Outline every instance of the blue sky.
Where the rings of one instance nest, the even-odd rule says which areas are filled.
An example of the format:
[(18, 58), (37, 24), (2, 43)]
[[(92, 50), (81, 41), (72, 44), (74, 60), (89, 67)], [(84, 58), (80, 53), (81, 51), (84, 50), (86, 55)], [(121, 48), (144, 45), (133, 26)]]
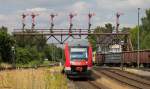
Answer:
[[(26, 13), (30, 14), (32, 12), (38, 13), (39, 15), (36, 19), (36, 28), (48, 28), (49, 26), (49, 14), (52, 13), (57, 13), (58, 15), (55, 19), (55, 28), (68, 28), (69, 25), (68, 16), (70, 12), (75, 13), (77, 13), (77, 16), (73, 19), (74, 27), (75, 28), (87, 28), (87, 20), (88, 22), (87, 16), (88, 12), (94, 12), (96, 15), (93, 17), (92, 22), (92, 28), (94, 28), (97, 26), (104, 26), (104, 24), (109, 22), (115, 25), (115, 14), (116, 12), (120, 12), (124, 14), (125, 15), (122, 15), (120, 19), (121, 27), (125, 26), (128, 27), (128, 26), (131, 27), (136, 26), (137, 22), (137, 8), (139, 7), (141, 8), (140, 15), (142, 18), (144, 15), (145, 9), (150, 8), (150, 0), (0, 0), (0, 26), (2, 26), (3, 25), (8, 27), (10, 32), (15, 28), (21, 28), (21, 15), (22, 13)], [(27, 27), (31, 27), (31, 18), (29, 15), (26, 20), (27, 26)]]

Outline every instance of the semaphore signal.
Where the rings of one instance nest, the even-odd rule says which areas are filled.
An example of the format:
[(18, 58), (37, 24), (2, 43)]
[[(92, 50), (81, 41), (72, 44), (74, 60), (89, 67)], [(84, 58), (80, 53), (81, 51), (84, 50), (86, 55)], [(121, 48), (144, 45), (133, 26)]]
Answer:
[(91, 18), (96, 14), (94, 13), (90, 13), (89, 11), (88, 18), (88, 32), (91, 33), (91, 29), (90, 31), (91, 27), (92, 24), (91, 23)]
[(120, 16), (124, 14), (122, 13), (117, 12), (116, 15), (116, 33), (119, 33), (119, 24), (120, 26), (119, 20)]
[(72, 19), (76, 16), (78, 15), (75, 13), (70, 13), (69, 16), (69, 25), (70, 23), (69, 28), (69, 34), (72, 33), (72, 28), (73, 26)]
[(36, 14), (32, 12), (31, 16), (32, 20), (32, 24), (31, 26), (32, 32), (35, 28), (35, 17), (39, 15), (40, 14)]
[(25, 18), (30, 14), (27, 14), (23, 13), (22, 16), (22, 30), (24, 31), (26, 25), (25, 22)]
[(50, 32), (53, 33), (54, 23), (54, 17), (59, 15), (55, 14), (51, 13), (53, 14), (50, 14), (51, 21)]
[[(127, 33), (118, 33), (119, 23), (119, 19), (120, 15), (122, 15), (121, 13), (117, 13), (116, 16), (117, 20), (116, 21), (117, 26), (116, 27), (116, 33), (94, 33), (94, 29), (91, 29), (92, 23), (91, 25), (91, 21), (92, 17), (96, 14), (88, 12), (90, 13), (87, 14), (88, 20), (88, 27), (84, 29), (85, 28), (74, 28), (73, 30), (72, 26), (73, 28), (73, 22), (72, 22), (74, 17), (78, 15), (75, 13), (70, 13), (69, 16), (69, 28), (65, 29), (66, 28), (54, 28), (55, 24), (54, 26), (54, 18), (58, 15), (53, 13), (49, 15), (50, 19), (50, 27), (48, 28), (39, 28), (35, 29), (35, 21), (36, 16), (40, 15), (39, 14), (31, 13), (30, 15), (32, 18), (32, 23), (31, 28), (27, 28), (25, 29), (25, 20), (26, 16), (28, 16), (28, 14), (24, 14), (23, 12), (22, 17), (22, 19), (23, 29), (14, 29), (13, 35), (16, 36), (42, 36), (42, 37), (46, 36), (47, 37), (46, 41), (47, 40), (51, 38), (54, 38), (58, 43), (63, 44), (70, 38), (76, 39), (84, 38), (82, 37), (86, 38), (91, 35), (93, 35), (97, 36), (97, 40), (96, 38), (95, 41), (97, 44), (104, 44), (109, 45), (108, 44), (108, 43), (106, 44), (105, 41), (106, 40), (108, 39), (103, 39), (99, 40), (101, 36), (99, 35), (105, 35), (106, 37), (109, 36), (107, 37), (112, 37), (111, 39), (117, 39), (122, 41), (123, 40), (125, 42), (125, 46), (124, 46), (126, 50), (128, 50), (132, 49), (132, 47), (130, 43), (128, 42), (130, 42), (129, 38), (129, 34)], [(119, 39), (119, 35), (121, 36), (123, 37)], [(37, 31), (35, 33), (34, 29), (35, 30)], [(109, 42), (114, 41), (112, 40)], [(121, 39), (123, 38), (124, 38), (125, 39)], [(23, 30), (27, 30), (25, 31)], [(31, 32), (28, 32), (29, 31)], [(79, 35), (79, 38), (78, 37)]]

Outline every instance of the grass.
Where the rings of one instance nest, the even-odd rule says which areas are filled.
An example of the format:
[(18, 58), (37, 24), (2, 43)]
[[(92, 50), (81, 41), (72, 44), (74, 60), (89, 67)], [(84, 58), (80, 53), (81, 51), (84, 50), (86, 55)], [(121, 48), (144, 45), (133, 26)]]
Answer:
[(67, 80), (64, 76), (64, 75), (61, 74), (61, 69), (63, 68), (59, 67), (53, 67), (51, 68), (32, 69), (20, 70), (5, 71), (1, 71), (0, 74), (0, 89), (67, 89)]
[(11, 64), (5, 63), (0, 63), (0, 68), (11, 68), (13, 66)]
[[(56, 63), (58, 62), (52, 61), (46, 61), (40, 62), (36, 60), (35, 60), (33, 61), (32, 61), (27, 64), (20, 64), (16, 63), (15, 66), (18, 67), (30, 67), (43, 66), (49, 66), (51, 64)], [(0, 68), (7, 68), (5, 69), (10, 68), (14, 66), (11, 64), (6, 63), (2, 62), (4, 63), (0, 63)]]

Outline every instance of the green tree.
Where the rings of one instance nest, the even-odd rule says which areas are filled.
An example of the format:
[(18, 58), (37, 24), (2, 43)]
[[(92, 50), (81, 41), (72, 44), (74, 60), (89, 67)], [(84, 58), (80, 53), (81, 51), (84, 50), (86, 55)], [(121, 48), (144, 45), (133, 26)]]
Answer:
[(141, 19), (142, 23), (142, 25), (140, 27), (140, 39), (141, 37), (140, 42), (140, 46), (141, 44), (140, 48), (143, 49), (150, 49), (150, 44), (149, 46), (150, 42), (150, 9), (146, 10), (145, 14), (146, 12), (146, 16)]
[(143, 32), (144, 31), (145, 31), (149, 33), (150, 31), (150, 9), (146, 10), (145, 14), (147, 15), (141, 19), (142, 23)]
[(30, 52), (27, 50), (29, 49), (17, 47), (16, 50), (16, 63), (19, 64), (26, 64), (30, 62), (31, 60), (30, 56)]
[(135, 28), (130, 29), (130, 35), (132, 44), (134, 49), (137, 49), (137, 37), (138, 27), (133, 27)]
[(57, 47), (53, 44), (48, 44), (50, 45), (45, 46), (44, 51), (45, 57), (49, 59), (47, 60), (54, 61), (61, 61), (62, 57), (62, 53), (63, 55), (62, 50), (63, 52), (62, 48)]
[(112, 33), (112, 32), (114, 28), (111, 23), (107, 23), (106, 25), (105, 23), (105, 32), (108, 33)]
[(48, 60), (52, 61), (52, 56), (53, 52), (52, 54), (52, 49), (51, 45), (47, 45), (46, 47), (45, 45), (44, 52), (45, 56)]
[(7, 62), (10, 63), (12, 62), (11, 58), (12, 60), (12, 52), (11, 48), (14, 44), (15, 42), (11, 36), (7, 33), (7, 28), (5, 27), (1, 27), (0, 30), (0, 56), (2, 57), (0, 57), (3, 62)]
[(130, 27), (123, 27), (121, 30), (121, 32), (125, 33), (129, 33), (131, 29)]
[[(16, 36), (14, 37), (16, 41), (16, 48), (19, 48), (17, 49), (16, 60), (17, 58), (16, 62), (20, 64), (25, 64), (23, 63), (27, 64), (31, 62), (31, 64), (37, 63), (38, 62), (40, 63), (44, 60), (45, 56), (44, 49), (46, 45), (46, 37), (44, 36), (32, 36), (28, 35), (28, 36), (23, 35), (21, 36)], [(30, 33), (29, 31), (26, 32)], [(22, 58), (19, 57), (22, 56)]]
[(33, 61), (38, 61), (40, 64), (43, 60), (43, 55), (42, 55), (37, 51), (36, 47), (28, 48), (17, 47), (16, 50), (16, 63), (19, 64), (28, 64)]
[[(39, 51), (43, 51), (44, 47), (45, 45), (46, 47), (46, 41), (47, 41), (45, 36), (35, 36), (37, 35), (33, 36), (27, 35), (29, 36), (20, 35), (22, 36), (15, 36), (16, 44), (18, 47), (27, 47), (25, 46), (30, 47), (36, 46), (38, 50)], [(28, 33), (30, 33), (29, 31)], [(36, 33), (36, 32), (35, 31), (35, 33)]]
[[(142, 23), (139, 28), (140, 28), (139, 33), (140, 31), (140, 49), (150, 49), (150, 9), (146, 10), (145, 14), (146, 12), (146, 16), (141, 19)], [(135, 27), (130, 30), (131, 38), (131, 39), (134, 49), (138, 50), (137, 49), (137, 40), (138, 42), (137, 38), (138, 32), (137, 34), (138, 30), (138, 27)]]

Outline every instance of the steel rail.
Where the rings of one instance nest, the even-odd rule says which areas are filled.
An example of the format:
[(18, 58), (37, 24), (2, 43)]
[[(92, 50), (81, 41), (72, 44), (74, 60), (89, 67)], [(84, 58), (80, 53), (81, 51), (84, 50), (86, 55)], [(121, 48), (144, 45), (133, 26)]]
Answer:
[(97, 89), (102, 89), (99, 85), (91, 81), (88, 81), (89, 85), (90, 84)]
[[(135, 79), (130, 78), (120, 74), (114, 72), (106, 69), (107, 70), (103, 70), (97, 71), (103, 74), (116, 80), (120, 82), (128, 85), (131, 86), (135, 87), (139, 89), (143, 89), (143, 88), (144, 84), (146, 88), (146, 86), (150, 87), (150, 84), (148, 84), (144, 82), (138, 81)], [(132, 81), (132, 82), (136, 83), (141, 84), (143, 84), (143, 86), (140, 86), (136, 84), (136, 85), (132, 83), (130, 83)], [(124, 82), (126, 81), (123, 81), (123, 77), (124, 79), (127, 78), (125, 79), (130, 81), (129, 83), (128, 81)], [(112, 74), (119, 75), (116, 77), (112, 75)], [(118, 79), (117, 77), (119, 76), (122, 78)], [(145, 87), (144, 89), (146, 89)], [(148, 88), (147, 87), (147, 89), (148, 89)]]

